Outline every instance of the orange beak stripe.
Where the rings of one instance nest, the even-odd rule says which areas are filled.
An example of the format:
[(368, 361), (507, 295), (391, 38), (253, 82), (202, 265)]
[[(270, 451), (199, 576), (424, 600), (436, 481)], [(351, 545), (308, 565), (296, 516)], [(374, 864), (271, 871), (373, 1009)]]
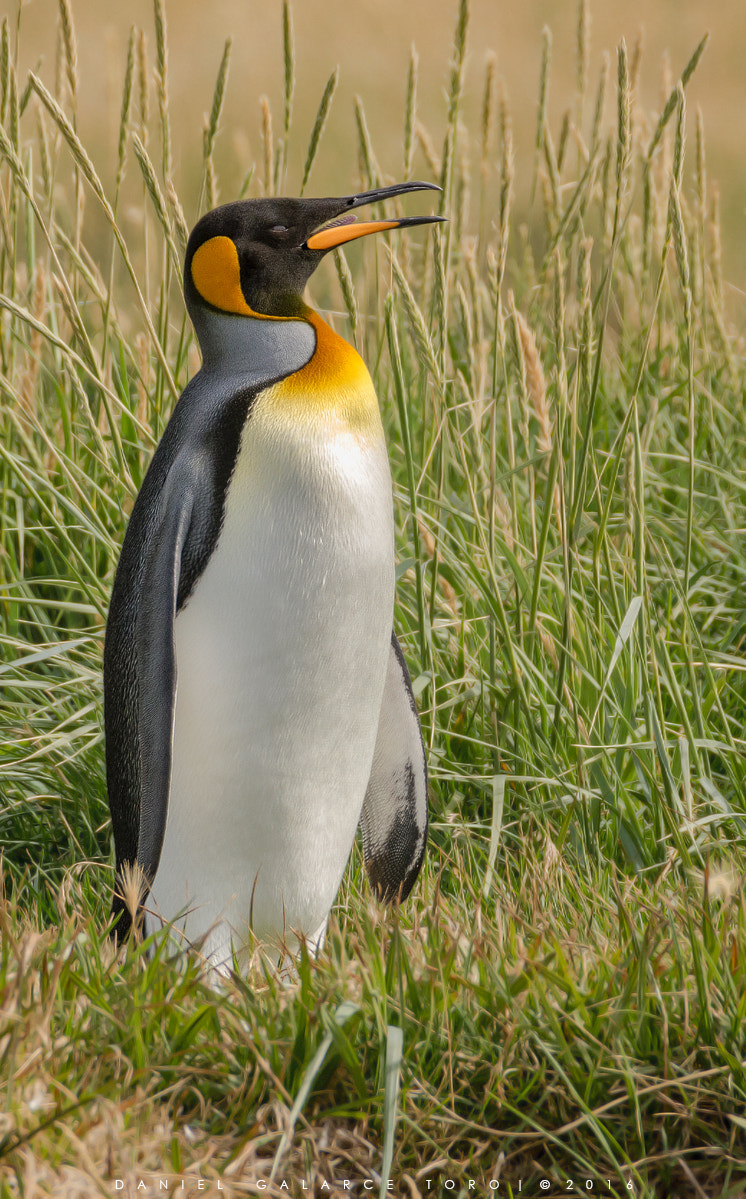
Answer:
[(397, 227), (402, 223), (398, 220), (384, 221), (386, 220), (335, 226), (321, 230), (310, 237), (306, 243), (307, 247), (312, 250), (327, 250), (348, 241), (377, 232), (389, 230)]

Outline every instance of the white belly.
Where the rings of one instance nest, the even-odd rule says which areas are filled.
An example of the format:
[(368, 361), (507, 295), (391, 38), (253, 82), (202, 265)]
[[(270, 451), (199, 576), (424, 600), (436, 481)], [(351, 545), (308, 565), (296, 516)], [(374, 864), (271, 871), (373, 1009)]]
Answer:
[(246, 427), (226, 504), (224, 525), (212, 557), (175, 624), (177, 679), (172, 777), (163, 850), (150, 904), (169, 923), (188, 910), (178, 925), (192, 943), (204, 937), (204, 953), (218, 964), (249, 941), (249, 927), (260, 940), (284, 938), (292, 947), (296, 931), (312, 939), (322, 931), (349, 857), (371, 768), (390, 641), (394, 583), (393, 530), (390, 473), (382, 436), (361, 437), (343, 427), (298, 426), (261, 397)]

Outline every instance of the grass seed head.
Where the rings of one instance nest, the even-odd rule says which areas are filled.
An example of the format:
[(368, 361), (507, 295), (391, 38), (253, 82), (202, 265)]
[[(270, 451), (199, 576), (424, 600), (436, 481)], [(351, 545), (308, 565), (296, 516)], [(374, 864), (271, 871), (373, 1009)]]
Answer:
[(539, 448), (541, 452), (548, 453), (552, 444), (552, 434), (551, 421), (547, 399), (547, 388), (543, 366), (534, 334), (522, 314), (516, 309), (514, 315), (522, 348), (528, 397), (539, 425)]

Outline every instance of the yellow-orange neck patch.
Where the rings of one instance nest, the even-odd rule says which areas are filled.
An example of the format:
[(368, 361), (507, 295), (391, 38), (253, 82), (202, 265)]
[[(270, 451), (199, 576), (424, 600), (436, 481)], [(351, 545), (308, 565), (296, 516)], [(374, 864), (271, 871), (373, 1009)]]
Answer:
[(332, 329), (314, 310), (307, 308), (303, 316), (315, 330), (317, 339), (315, 352), (307, 364), (286, 379), (295, 388), (301, 387), (316, 390), (332, 385), (340, 389), (357, 388), (366, 384), (372, 385), (367, 367), (354, 347)]
[(324, 413), (341, 421), (344, 426), (382, 437), (380, 416), (377, 398), (368, 369), (356, 350), (340, 336), (313, 310), (306, 309), (305, 318), (315, 330), (317, 341), (315, 353), (304, 367), (283, 379), (275, 391), (276, 399), (303, 409), (310, 416), (321, 417)]

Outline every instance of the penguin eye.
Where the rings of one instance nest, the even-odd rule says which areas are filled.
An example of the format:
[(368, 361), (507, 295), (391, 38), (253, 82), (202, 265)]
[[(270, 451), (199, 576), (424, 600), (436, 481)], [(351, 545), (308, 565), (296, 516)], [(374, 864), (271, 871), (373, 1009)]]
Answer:
[(274, 239), (279, 240), (285, 240), (289, 234), (290, 230), (286, 226), (278, 224), (272, 227), (268, 231), (269, 235)]

